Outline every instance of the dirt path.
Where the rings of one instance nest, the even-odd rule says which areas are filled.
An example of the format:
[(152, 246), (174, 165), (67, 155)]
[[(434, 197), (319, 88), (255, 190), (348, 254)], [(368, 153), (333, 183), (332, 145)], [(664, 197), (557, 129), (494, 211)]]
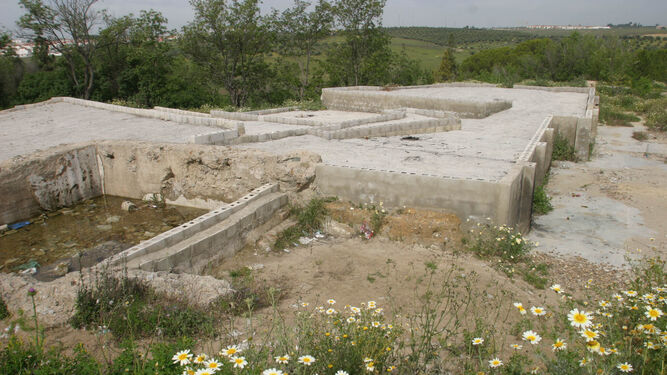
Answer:
[(578, 256), (595, 263), (616, 266), (627, 266), (626, 257), (637, 258), (643, 255), (657, 255), (664, 258), (667, 254), (667, 142), (664, 134), (651, 134), (646, 142), (632, 139), (633, 132), (646, 130), (640, 123), (633, 127), (599, 127), (594, 154), (591, 161), (580, 163), (554, 162), (546, 191), (552, 197), (553, 211), (546, 215), (534, 217), (534, 223), (529, 238), (540, 243), (539, 249), (546, 253), (565, 256)]

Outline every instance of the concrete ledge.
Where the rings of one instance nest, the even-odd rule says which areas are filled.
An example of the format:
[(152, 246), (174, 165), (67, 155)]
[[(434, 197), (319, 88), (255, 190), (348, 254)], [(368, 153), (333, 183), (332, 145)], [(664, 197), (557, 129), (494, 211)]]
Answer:
[(444, 98), (421, 96), (409, 96), (397, 94), (402, 90), (410, 89), (410, 87), (402, 87), (387, 89), (376, 87), (347, 87), (345, 88), (326, 88), (322, 90), (322, 102), (327, 108), (347, 111), (380, 112), (387, 109), (395, 109), (407, 107), (426, 110), (451, 111), (458, 113), (462, 118), (483, 118), (500, 111), (511, 108), (511, 102), (503, 100), (497, 100), (484, 102), (474, 101), (455, 100)]
[(274, 184), (268, 184), (255, 189), (240, 199), (225, 206), (207, 213), (179, 226), (158, 235), (150, 239), (132, 247), (116, 255), (109, 259), (110, 264), (117, 265), (126, 262), (130, 262), (138, 258), (161, 250), (167, 247), (172, 246), (190, 237), (203, 230), (207, 229), (220, 222), (242, 209), (250, 203), (267, 195), (278, 191), (278, 185)]
[(259, 121), (259, 115), (246, 112), (230, 112), (218, 110), (211, 111), (211, 116), (221, 118), (232, 120), (245, 121)]

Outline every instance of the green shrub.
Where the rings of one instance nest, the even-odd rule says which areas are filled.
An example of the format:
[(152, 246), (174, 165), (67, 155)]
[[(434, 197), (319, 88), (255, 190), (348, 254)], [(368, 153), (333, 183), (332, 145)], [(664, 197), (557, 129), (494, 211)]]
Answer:
[(17, 337), (11, 337), (5, 348), (0, 351), (0, 374), (20, 374), (69, 375), (73, 374), (90, 375), (102, 373), (99, 364), (84, 350), (82, 346), (77, 346), (74, 351), (74, 355), (70, 357), (62, 355), (60, 348), (55, 347), (47, 351), (33, 345), (29, 345), (23, 344)]
[(10, 316), (7, 306), (3, 298), (0, 295), (0, 320), (4, 320), (6, 318)]
[(536, 187), (534, 192), (533, 199), (533, 212), (539, 215), (543, 215), (548, 213), (552, 211), (553, 207), (551, 203), (551, 198), (547, 194), (544, 188), (544, 184)]
[(577, 161), (577, 160), (574, 148), (567, 139), (563, 137), (560, 133), (556, 131), (554, 137), (553, 145), (552, 160), (573, 161)]
[(494, 226), (490, 224), (477, 223), (477, 225), (471, 228), (469, 237), (463, 242), (467, 249), (482, 258), (489, 257), (498, 257), (508, 262), (513, 263), (519, 262), (533, 247), (532, 243), (523, 238), (522, 234), (512, 228), (505, 226)]
[(301, 236), (310, 236), (320, 229), (327, 212), (325, 204), (329, 199), (314, 198), (304, 207), (295, 206), (290, 209), (290, 216), (296, 218), (297, 223), (278, 234), (274, 247), (276, 250), (281, 250), (291, 246), (298, 241)]
[(116, 277), (104, 270), (97, 278), (94, 285), (82, 285), (78, 291), (75, 306), (75, 313), (70, 319), (70, 324), (75, 328), (100, 329), (108, 329), (118, 340), (160, 335), (166, 337), (177, 337), (197, 335), (214, 335), (214, 326), (215, 318), (214, 313), (191, 307), (181, 301), (173, 301), (158, 295), (143, 282), (124, 275)]

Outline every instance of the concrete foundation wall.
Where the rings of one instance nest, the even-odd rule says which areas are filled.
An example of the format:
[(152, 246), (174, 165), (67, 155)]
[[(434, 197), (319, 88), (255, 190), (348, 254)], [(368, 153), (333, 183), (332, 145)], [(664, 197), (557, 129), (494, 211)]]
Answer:
[[(528, 186), (533, 177), (530, 170), (524, 171), (523, 167), (519, 168), (502, 181), (491, 181), (471, 179), (459, 179), (399, 172), (352, 168), (343, 166), (319, 165), (316, 172), (316, 182), (318, 190), (324, 195), (333, 195), (356, 202), (375, 203), (382, 201), (386, 207), (399, 207), (406, 206), (451, 211), (463, 218), (470, 217), (481, 219), (491, 217), (496, 223), (509, 225), (527, 231), (530, 226), (530, 213), (525, 214), (526, 207), (520, 205), (521, 199), (532, 201), (532, 185)], [(524, 197), (530, 188), (529, 196)], [(524, 178), (524, 173), (530, 175)]]
[(389, 109), (396, 109), (405, 107), (430, 110), (457, 112), (462, 118), (483, 118), (511, 107), (511, 102), (507, 101), (478, 102), (472, 101), (454, 100), (445, 98), (401, 95), (392, 95), (392, 91), (383, 91), (378, 87), (351, 87), (347, 88), (326, 88), (322, 90), (322, 102), (327, 108), (335, 110), (371, 112), (379, 112)]
[(3, 198), (0, 202), (0, 225), (7, 224), (26, 219), (39, 214), (43, 210), (51, 210), (73, 204), (81, 200), (88, 199), (102, 194), (102, 183), (99, 172), (96, 157), (96, 147), (91, 145), (67, 149), (57, 153), (38, 153), (25, 158), (0, 164), (0, 194)]

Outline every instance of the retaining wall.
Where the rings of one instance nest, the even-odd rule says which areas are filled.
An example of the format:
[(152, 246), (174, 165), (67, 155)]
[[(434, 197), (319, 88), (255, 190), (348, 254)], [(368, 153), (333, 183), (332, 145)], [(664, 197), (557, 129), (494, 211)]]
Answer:
[[(485, 102), (457, 100), (446, 98), (401, 95), (396, 93), (411, 87), (403, 87), (385, 91), (380, 87), (368, 86), (362, 87), (327, 88), (322, 90), (322, 102), (327, 108), (336, 110), (370, 112), (380, 112), (384, 110), (401, 108), (405, 107), (430, 110), (457, 112), (461, 118), (482, 118), (512, 107), (511, 101), (498, 100)], [(431, 87), (446, 87), (441, 85)], [(423, 88), (431, 86), (419, 86)]]
[[(268, 184), (255, 189), (240, 199), (236, 201), (209, 212), (177, 227), (171, 229), (115, 255), (107, 260), (113, 265), (117, 265), (125, 262), (129, 263), (139, 258), (177, 244), (193, 236), (198, 233), (211, 227), (225, 220), (235, 213), (241, 210), (250, 203), (269, 194), (274, 193), (278, 191), (278, 185), (274, 184)], [(144, 262), (135, 262), (138, 268)]]
[(491, 217), (495, 223), (513, 226), (524, 232), (529, 230), (532, 205), (532, 194), (534, 175), (534, 166), (531, 162), (524, 165), (517, 165), (502, 181), (477, 179), (466, 179), (388, 170), (378, 170), (331, 165), (321, 165), (317, 167), (316, 180), (319, 191), (325, 195), (333, 195), (356, 202), (376, 203), (381, 200), (386, 207), (400, 207), (405, 206), (453, 211), (460, 217), (473, 217), (479, 219)]

